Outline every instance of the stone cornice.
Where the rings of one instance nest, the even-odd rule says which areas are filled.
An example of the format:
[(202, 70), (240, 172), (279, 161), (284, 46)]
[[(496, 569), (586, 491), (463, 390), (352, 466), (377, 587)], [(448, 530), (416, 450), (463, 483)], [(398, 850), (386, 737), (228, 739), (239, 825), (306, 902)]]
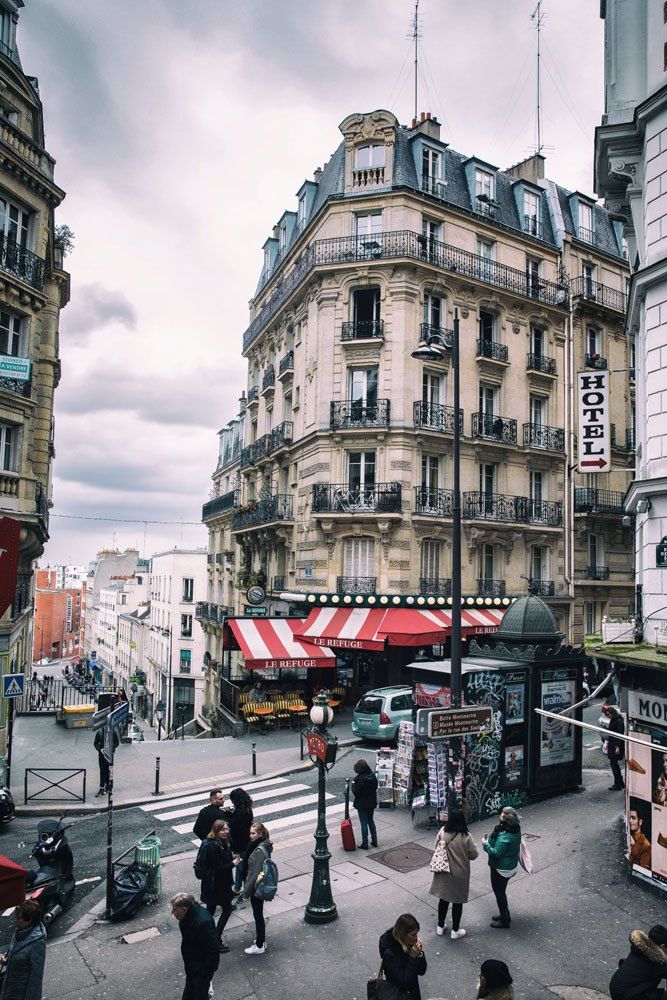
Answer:
[(667, 259), (662, 259), (639, 270), (632, 275), (629, 293), (625, 325), (626, 335), (632, 335), (638, 330), (640, 319), (640, 309), (644, 301), (647, 288), (659, 282), (667, 282)]

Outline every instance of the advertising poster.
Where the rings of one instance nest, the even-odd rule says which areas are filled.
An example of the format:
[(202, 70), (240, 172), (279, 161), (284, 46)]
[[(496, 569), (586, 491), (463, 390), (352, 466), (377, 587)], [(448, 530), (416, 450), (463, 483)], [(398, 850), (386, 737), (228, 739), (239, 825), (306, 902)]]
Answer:
[[(574, 727), (569, 720), (557, 720), (541, 716), (540, 763), (541, 767), (573, 762), (575, 758), (575, 748)], [(545, 711), (560, 713), (574, 704), (575, 690), (575, 679), (542, 682), (541, 689), (541, 708)]]
[(630, 719), (629, 734), (643, 741), (664, 746), (664, 752), (645, 747), (640, 743), (633, 743), (628, 747), (626, 762), (626, 782), (628, 791), (627, 808), (627, 843), (628, 855), (637, 876), (667, 889), (667, 733), (664, 728), (642, 723), (653, 718), (649, 710), (660, 701), (667, 705), (667, 700), (653, 696), (637, 698), (636, 692), (631, 692), (635, 696), (628, 700)]
[(415, 703), (417, 707), (448, 708), (451, 706), (451, 692), (449, 687), (441, 686), (433, 684), (418, 682), (415, 686)]
[(504, 748), (504, 761), (505, 785), (519, 784), (522, 779), (522, 774), (524, 763), (524, 747), (521, 745)]
[(505, 719), (507, 725), (523, 723), (525, 715), (525, 684), (508, 684), (506, 688), (506, 696)]

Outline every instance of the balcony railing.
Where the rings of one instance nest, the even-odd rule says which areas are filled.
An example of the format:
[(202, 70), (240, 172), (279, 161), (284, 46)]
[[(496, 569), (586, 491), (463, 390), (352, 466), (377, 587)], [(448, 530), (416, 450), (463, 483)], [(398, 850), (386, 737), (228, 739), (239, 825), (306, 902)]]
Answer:
[(259, 389), (258, 384), (248, 389), (247, 398), (247, 404), (250, 405), (259, 401)]
[(435, 240), (425, 240), (421, 233), (405, 230), (361, 236), (339, 237), (314, 241), (304, 252), (289, 272), (277, 278), (273, 292), (245, 332), (243, 339), (243, 349), (247, 350), (260, 332), (301, 284), (315, 267), (369, 260), (405, 258), (424, 260), (444, 270), (455, 272), (527, 298), (536, 298), (547, 304), (563, 308), (568, 308), (568, 288), (561, 284), (544, 280), (535, 283), (526, 272)]
[(610, 570), (608, 566), (590, 565), (586, 567), (586, 579), (593, 580), (608, 580), (610, 576)]
[(427, 595), (435, 595), (447, 597), (451, 596), (452, 583), (451, 579), (439, 578), (428, 578), (420, 577), (419, 586), (420, 594)]
[(536, 500), (528, 497), (473, 491), (463, 493), (462, 518), (469, 520), (491, 520), (506, 523), (540, 524), (550, 527), (558, 527), (562, 525), (562, 502)]
[(264, 375), (262, 379), (262, 392), (271, 389), (275, 388), (275, 369), (272, 367), (265, 371)]
[(42, 291), (44, 280), (44, 261), (30, 251), (19, 246), (14, 240), (3, 234), (0, 238), (0, 268), (16, 277), (38, 290)]
[[(413, 417), (415, 426), (450, 434), (454, 432), (455, 413), (454, 408), (439, 404), (422, 401), (416, 401), (413, 405)], [(463, 410), (459, 409), (459, 432), (463, 434)]]
[(489, 218), (494, 219), (496, 215), (497, 206), (495, 202), (486, 199), (482, 199), (478, 196), (475, 201), (472, 209), (477, 213)]
[(423, 486), (415, 487), (415, 514), (443, 517), (451, 517), (453, 512), (453, 490), (433, 489)]
[(343, 322), (341, 337), (343, 341), (347, 341), (371, 339), (384, 340), (384, 320), (365, 320), (363, 321)]
[(352, 171), (352, 184), (353, 188), (358, 189), (370, 188), (383, 186), (385, 182), (385, 166), (372, 167), (354, 168)]
[(279, 362), (279, 376), (284, 375), (294, 369), (294, 351), (290, 350)]
[(472, 436), (508, 444), (517, 444), (517, 423), (515, 419), (507, 418), (494, 414), (482, 413), (472, 413)]
[(541, 239), (542, 237), (542, 224), (540, 219), (535, 216), (529, 215), (524, 215), (522, 221), (522, 228), (523, 232)]
[(361, 577), (339, 576), (337, 579), (337, 592), (343, 593), (363, 595), (374, 594), (376, 589), (376, 577)]
[(477, 595), (485, 597), (497, 597), (501, 598), (505, 596), (506, 590), (506, 584), (504, 580), (486, 579), (477, 579)]
[(292, 495), (278, 494), (273, 496), (258, 500), (250, 505), (245, 509), (239, 511), (233, 515), (231, 529), (233, 531), (240, 531), (257, 526), (280, 521), (293, 521), (293, 500)]
[(575, 513), (623, 514), (624, 510), (623, 505), (624, 494), (619, 491), (613, 491), (576, 487), (574, 493)]
[(246, 446), (241, 450), (240, 461), (240, 468), (243, 469), (250, 467), (255, 462), (255, 448), (254, 443), (250, 445)]
[(527, 354), (527, 370), (538, 371), (545, 374), (556, 375), (556, 359), (533, 353)]
[(261, 459), (267, 457), (269, 450), (269, 443), (270, 435), (266, 434), (260, 437), (253, 445), (253, 462), (255, 463)]
[(239, 506), (240, 498), (239, 491), (233, 490), (221, 496), (214, 498), (203, 505), (202, 512), (202, 521), (234, 509)]
[(284, 421), (270, 431), (268, 446), (269, 453), (272, 454), (281, 448), (292, 442), (293, 436), (293, 421)]
[(261, 460), (268, 457), (281, 448), (291, 443), (293, 436), (293, 421), (283, 421), (271, 431), (259, 438), (256, 442), (243, 448), (240, 457), (240, 469), (246, 469)]
[(369, 404), (356, 400), (332, 401), (330, 405), (330, 427), (335, 430), (353, 428), (359, 428), (388, 427), (390, 418), (390, 399), (378, 399), (375, 403)]
[(555, 596), (555, 581), (537, 580), (530, 580), (528, 584), (528, 593), (535, 596), (546, 597)]
[(565, 452), (565, 443), (564, 430), (559, 428), (550, 427), (539, 424), (525, 423), (523, 426), (523, 441), (524, 447), (529, 447), (560, 452)]
[(447, 349), (451, 349), (453, 341), (453, 330), (444, 328), (426, 323), (422, 323), (420, 328), (421, 340), (429, 341), (433, 338), (439, 338), (439, 342)]
[(581, 226), (577, 226), (577, 235), (578, 239), (587, 243), (592, 244), (594, 243), (594, 231), (588, 228)]
[(605, 370), (607, 367), (607, 362), (606, 358), (599, 356), (601, 355), (587, 353), (585, 356), (585, 366), (589, 368)]
[(401, 513), (402, 509), (401, 485), (397, 483), (382, 483), (372, 486), (352, 486), (345, 484), (315, 484), (312, 488), (312, 513), (348, 514), (371, 513), (385, 514), (390, 513)]
[(445, 182), (441, 179), (424, 173), (421, 177), (421, 190), (441, 198), (445, 196), (446, 186)]
[(477, 358), (481, 357), (503, 362), (508, 362), (508, 347), (501, 343), (480, 338), (477, 341)]
[(13, 49), (4, 42), (0, 42), (0, 52), (9, 59), (17, 65), (20, 66), (20, 62), (17, 50)]
[(573, 298), (581, 297), (586, 300), (593, 301), (605, 308), (621, 313), (625, 313), (627, 306), (627, 295), (622, 292), (582, 275), (570, 282), (571, 293)]
[(224, 606), (206, 602), (196, 602), (195, 618), (201, 621), (208, 621), (217, 624), (223, 625), (228, 613), (228, 609)]

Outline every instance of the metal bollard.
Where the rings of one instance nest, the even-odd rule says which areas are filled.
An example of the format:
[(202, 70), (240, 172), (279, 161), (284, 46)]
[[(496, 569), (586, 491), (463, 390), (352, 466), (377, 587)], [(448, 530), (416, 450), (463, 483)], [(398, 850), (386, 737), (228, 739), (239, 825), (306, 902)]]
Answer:
[(257, 772), (256, 751), (256, 742), (252, 742), (252, 776), (256, 776)]
[(304, 757), (304, 751), (303, 734), (303, 730), (300, 730), (300, 760), (303, 761)]
[(159, 756), (156, 757), (155, 774), (155, 789), (152, 795), (158, 796), (164, 794), (160, 790), (160, 758)]

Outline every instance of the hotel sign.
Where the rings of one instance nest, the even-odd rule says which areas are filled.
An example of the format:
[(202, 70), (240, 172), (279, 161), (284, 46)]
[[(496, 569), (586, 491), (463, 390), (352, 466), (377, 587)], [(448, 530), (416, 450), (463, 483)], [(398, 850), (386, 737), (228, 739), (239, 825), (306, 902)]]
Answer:
[(579, 473), (610, 473), (609, 379), (609, 370), (577, 372), (578, 420), (578, 461), (577, 468)]

